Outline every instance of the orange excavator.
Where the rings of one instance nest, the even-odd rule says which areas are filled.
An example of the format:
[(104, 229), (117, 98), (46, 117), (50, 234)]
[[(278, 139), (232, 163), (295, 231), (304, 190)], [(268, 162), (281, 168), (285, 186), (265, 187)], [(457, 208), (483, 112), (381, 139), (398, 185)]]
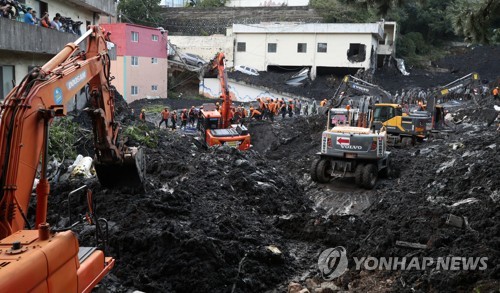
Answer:
[(225, 58), (224, 53), (219, 52), (211, 62), (211, 70), (216, 70), (220, 83), (222, 104), (218, 108), (213, 104), (204, 104), (204, 107), (201, 111), (201, 118), (199, 122), (199, 128), (201, 132), (202, 139), (204, 147), (209, 147), (219, 145), (228, 145), (242, 150), (246, 150), (250, 148), (250, 135), (247, 128), (243, 125), (232, 125), (231, 123), (233, 106), (227, 82), (227, 75), (224, 62)]
[[(50, 186), (47, 177), (48, 147), (49, 126), (55, 117), (67, 115), (67, 102), (88, 83), (90, 94), (90, 106), (87, 110), (92, 119), (94, 135), (96, 171), (101, 184), (105, 185), (119, 179), (129, 180), (134, 177), (137, 183), (143, 181), (144, 167), (141, 149), (126, 147), (123, 142), (118, 142), (119, 125), (114, 119), (114, 92), (110, 87), (110, 61), (107, 51), (106, 38), (99, 26), (90, 26), (89, 30), (75, 42), (67, 44), (60, 52), (43, 66), (33, 69), (5, 98), (1, 109), (0, 136), (0, 292), (90, 292), (114, 266), (115, 260), (94, 247), (80, 247), (76, 236), (69, 227), (61, 229), (52, 229), (47, 222), (47, 208)], [(40, 179), (36, 189), (36, 204), (35, 227), (31, 230), (27, 213), (34, 181), (39, 165), (41, 166)], [(113, 177), (112, 168), (123, 174), (125, 169), (132, 170), (132, 174), (128, 174), (126, 178)], [(87, 51), (79, 51), (79, 43), (87, 41)], [(89, 210), (92, 209), (90, 192), (88, 194)]]

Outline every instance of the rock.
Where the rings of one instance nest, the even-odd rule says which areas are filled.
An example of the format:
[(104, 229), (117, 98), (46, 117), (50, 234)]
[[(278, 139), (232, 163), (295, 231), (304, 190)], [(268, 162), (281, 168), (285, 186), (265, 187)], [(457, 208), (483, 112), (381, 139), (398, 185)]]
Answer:
[(328, 289), (334, 291), (338, 291), (341, 289), (332, 282), (324, 282), (320, 284), (320, 289), (321, 287), (323, 289), (322, 293), (323, 293), (330, 292), (325, 290), (326, 289)]
[(288, 286), (288, 293), (297, 293), (301, 292), (302, 288), (303, 289), (301, 285), (297, 283), (293, 282), (291, 282)]
[(236, 165), (234, 166), (241, 167), (249, 166), (250, 164), (247, 160), (239, 159), (237, 160), (236, 160), (234, 164)]
[(274, 254), (277, 255), (281, 255), (282, 252), (275, 246), (273, 245), (268, 245), (270, 246), (266, 246), (266, 249), (270, 251)]
[(319, 288), (319, 284), (315, 279), (309, 278), (305, 280), (306, 286), (310, 291), (315, 292), (314, 290), (318, 288)]

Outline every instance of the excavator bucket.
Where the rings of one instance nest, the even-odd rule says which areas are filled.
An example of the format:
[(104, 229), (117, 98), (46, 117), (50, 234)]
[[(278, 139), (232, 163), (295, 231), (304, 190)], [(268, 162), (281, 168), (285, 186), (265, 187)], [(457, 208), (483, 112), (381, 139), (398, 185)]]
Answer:
[(118, 164), (113, 164), (100, 162), (97, 160), (94, 161), (94, 165), (98, 179), (103, 187), (110, 188), (121, 186), (125, 186), (143, 189), (143, 183), (145, 176), (145, 162), (144, 153), (142, 148), (129, 148), (124, 154), (123, 162)]

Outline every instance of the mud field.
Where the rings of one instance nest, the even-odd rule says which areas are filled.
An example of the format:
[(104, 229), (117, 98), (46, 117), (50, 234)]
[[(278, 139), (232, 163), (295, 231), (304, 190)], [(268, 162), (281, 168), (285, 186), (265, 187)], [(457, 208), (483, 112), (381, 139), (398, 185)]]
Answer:
[[(161, 129), (158, 148), (146, 148), (147, 176), (144, 193), (130, 188), (103, 189), (96, 179), (69, 180), (53, 184), (49, 204), (51, 225), (66, 226), (70, 223), (66, 204), (69, 192), (85, 184), (93, 189), (98, 216), (107, 219), (109, 224), (109, 254), (116, 258), (115, 268), (100, 286), (110, 292), (287, 292), (292, 281), (291, 292), (299, 287), (308, 288), (310, 292), (472, 292), (497, 292), (500, 287), (500, 196), (500, 137), (492, 120), (494, 116), (492, 96), (487, 96), (484, 110), (469, 101), (463, 101), (454, 111), (455, 131), (446, 137), (428, 141), (406, 149), (391, 149), (392, 161), (397, 170), (392, 177), (380, 180), (375, 189), (369, 191), (355, 187), (351, 180), (338, 180), (325, 185), (310, 181), (309, 168), (319, 145), (326, 118), (320, 116), (296, 117), (271, 123), (263, 121), (249, 123), (253, 148), (245, 153), (226, 147), (204, 151), (195, 145), (192, 136)], [(446, 83), (475, 69), (492, 84), (498, 81), (499, 47), (490, 47), (445, 58), (438, 66), (449, 71), (440, 73), (420, 71), (405, 78), (392, 72), (384, 72), (374, 78), (391, 91), (414, 87), (428, 87)], [(437, 270), (431, 267), (420, 270), (356, 270), (352, 257), (483, 257), (487, 266), (485, 270)], [(330, 282), (322, 280), (317, 264), (321, 251), (338, 246), (346, 248), (349, 259), (348, 272)], [(117, 108), (118, 116), (124, 125), (141, 123), (130, 119), (130, 109), (139, 110), (148, 104), (156, 103), (182, 109), (201, 101), (161, 101), (141, 100), (129, 105), (120, 103)], [(75, 195), (70, 207), (72, 219), (86, 212), (86, 201)], [(82, 245), (94, 245), (92, 228), (83, 228), (79, 234)], [(450, 215), (460, 218), (464, 223), (461, 227), (445, 224)], [(319, 87), (317, 98), (327, 95), (328, 87)], [(77, 115), (77, 119), (86, 127), (90, 125), (84, 116)], [(419, 245), (417, 249), (401, 245), (400, 241)], [(80, 149), (88, 151), (91, 146), (79, 145)], [(157, 121), (147, 125), (153, 130)]]

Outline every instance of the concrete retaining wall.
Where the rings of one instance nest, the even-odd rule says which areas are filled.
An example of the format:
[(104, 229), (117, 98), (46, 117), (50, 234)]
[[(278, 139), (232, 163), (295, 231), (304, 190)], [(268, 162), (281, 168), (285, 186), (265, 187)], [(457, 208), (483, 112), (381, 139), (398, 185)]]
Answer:
[(211, 8), (202, 9), (197, 7), (177, 8), (164, 8), (161, 13), (164, 20), (162, 26), (169, 31), (169, 36), (176, 35), (196, 35), (205, 36), (215, 34), (226, 34), (226, 28), (231, 27), (233, 23), (242, 24), (253, 24), (263, 22), (277, 22), (282, 21), (303, 22), (310, 23), (321, 22), (324, 20), (313, 10), (306, 6), (302, 7), (281, 7), (224, 7), (215, 9)]

